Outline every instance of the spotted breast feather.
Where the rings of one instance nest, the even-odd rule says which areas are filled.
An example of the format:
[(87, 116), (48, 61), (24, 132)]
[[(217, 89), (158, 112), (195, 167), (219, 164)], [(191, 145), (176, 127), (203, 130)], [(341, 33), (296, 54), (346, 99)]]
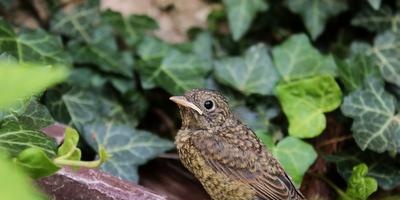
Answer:
[(215, 172), (224, 174), (227, 177), (232, 180), (238, 181), (250, 186), (254, 190), (256, 195), (255, 199), (266, 200), (298, 200), (305, 199), (303, 195), (296, 189), (289, 177), (278, 163), (259, 141), (251, 130), (244, 126), (241, 130), (236, 127), (233, 130), (243, 132), (240, 134), (231, 132), (229, 128), (219, 131), (219, 133), (213, 132), (212, 134), (208, 133), (204, 133), (201, 135), (192, 134), (191, 142), (196, 149), (200, 152), (206, 162)]

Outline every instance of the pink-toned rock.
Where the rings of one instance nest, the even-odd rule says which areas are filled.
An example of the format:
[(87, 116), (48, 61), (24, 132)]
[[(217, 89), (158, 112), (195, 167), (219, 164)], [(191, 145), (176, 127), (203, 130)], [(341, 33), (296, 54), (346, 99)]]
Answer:
[(46, 135), (55, 139), (57, 144), (59, 145), (60, 144), (63, 142), (65, 134), (65, 129), (69, 126), (67, 126), (63, 124), (55, 123), (42, 129), (41, 131), (45, 133)]
[(37, 180), (39, 186), (49, 197), (49, 199), (56, 200), (166, 200), (167, 197), (155, 194), (140, 186), (120, 179), (97, 169), (90, 169), (82, 168), (78, 171), (73, 170), (70, 168), (63, 168), (54, 175)]

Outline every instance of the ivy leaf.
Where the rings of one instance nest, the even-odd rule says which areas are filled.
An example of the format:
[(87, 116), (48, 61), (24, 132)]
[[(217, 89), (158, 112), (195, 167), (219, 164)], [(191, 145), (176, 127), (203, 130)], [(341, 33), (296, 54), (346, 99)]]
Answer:
[(209, 65), (207, 61), (202, 59), (195, 55), (191, 54), (186, 54), (176, 50), (170, 50), (165, 56), (162, 61), (160, 65), (156, 66), (147, 66), (141, 69), (142, 74), (144, 79), (148, 79), (145, 82), (155, 83), (167, 91), (172, 94), (181, 94), (190, 89), (195, 88), (203, 87), (205, 83), (205, 77), (207, 73), (211, 70), (211, 65)]
[(20, 167), (33, 178), (36, 179), (48, 176), (53, 174), (58, 171), (60, 167), (54, 164), (42, 149), (34, 147), (31, 147), (26, 149), (19, 153), (17, 157), (15, 157), (13, 161), (16, 165)]
[(200, 32), (202, 33), (198, 33), (192, 43), (193, 47), (192, 48), (192, 52), (199, 57), (207, 61), (212, 65), (213, 55), (213, 40), (212, 35), (208, 32)]
[(351, 92), (360, 88), (363, 84), (365, 79), (369, 77), (380, 77), (379, 70), (377, 66), (373, 64), (372, 59), (361, 54), (357, 54), (343, 61), (338, 59), (336, 61), (338, 68), (338, 74), (341, 81), (345, 87), (347, 91)]
[[(297, 138), (293, 137), (286, 137), (278, 143), (272, 152), (282, 165), (285, 170), (293, 180), (296, 186), (299, 187), (301, 184), (304, 175), (308, 168), (313, 164), (317, 157), (317, 154), (312, 145), (309, 144)], [(301, 162), (297, 161), (301, 160)]]
[(267, 95), (271, 95), (273, 89), (275, 85), (278, 80), (278, 76), (275, 70), (267, 51), (266, 47), (262, 44), (258, 44), (253, 46), (248, 49), (242, 57), (236, 57), (226, 58), (219, 60), (215, 62), (215, 76), (217, 80), (222, 83), (230, 86), (241, 92), (246, 95), (255, 94)]
[(376, 10), (378, 10), (380, 8), (382, 0), (367, 0), (368, 2), (371, 6), (373, 8)]
[(158, 154), (174, 146), (171, 142), (162, 139), (148, 132), (137, 130), (133, 128), (137, 123), (136, 119), (131, 118), (137, 114), (132, 113), (128, 116), (122, 107), (115, 101), (111, 99), (107, 99), (100, 94), (94, 91), (76, 88), (69, 91), (62, 96), (62, 100), (66, 107), (70, 116), (72, 123), (79, 129), (81, 134), (90, 145), (98, 151), (98, 154), (102, 154), (102, 150), (98, 149), (98, 145), (104, 146), (111, 155), (108, 161), (102, 165), (103, 169), (115, 175), (134, 181), (138, 181), (137, 171), (137, 167)]
[(35, 99), (31, 99), (27, 104), (21, 111), (19, 114), (14, 113), (14, 115), (18, 120), (19, 122), (25, 126), (29, 127), (33, 129), (39, 130), (48, 126), (54, 123), (55, 122), (48, 110), (45, 106), (41, 104)]
[(385, 6), (378, 10), (374, 10), (370, 9), (371, 8), (361, 10), (361, 12), (357, 14), (355, 18), (352, 19), (351, 23), (355, 26), (360, 26), (374, 32), (380, 32), (388, 30), (390, 30), (394, 32), (397, 32), (400, 25), (400, 23), (399, 18), (400, 18), (399, 14), (394, 14), (390, 8)]
[(246, 33), (250, 26), (252, 21), (256, 15), (257, 12), (268, 10), (268, 6), (265, 1), (261, 0), (245, 0), (247, 1), (239, 0), (223, 0), (224, 5), (227, 9), (229, 25), (233, 36), (233, 40), (237, 41)]
[(123, 107), (120, 105), (113, 99), (108, 99), (102, 95), (98, 92), (78, 88), (74, 88), (62, 95), (62, 103), (64, 103), (72, 121), (76, 127), (80, 130), (82, 130), (83, 125), (92, 122), (101, 117), (106, 117), (112, 115), (113, 118), (125, 124), (129, 124), (133, 126), (137, 125), (138, 122), (136, 118), (135, 119), (136, 114), (132, 113), (128, 116), (125, 112)]
[(133, 46), (137, 44), (142, 38), (147, 31), (154, 30), (158, 28), (157, 22), (153, 19), (147, 16), (141, 15), (130, 15), (126, 17), (122, 16), (121, 13), (110, 10), (105, 10), (101, 15), (103, 20), (110, 25), (112, 25), (115, 31), (116, 31), (121, 35), (128, 45)]
[(161, 64), (162, 60), (173, 48), (169, 45), (155, 37), (145, 37), (141, 43), (140, 42), (137, 50), (143, 62), (138, 67), (139, 72), (141, 76), (141, 84), (144, 89), (151, 89), (157, 86), (156, 82), (154, 78), (149, 78), (152, 76), (152, 72), (157, 70), (157, 69)]
[(137, 130), (113, 120), (98, 120), (95, 122), (85, 125), (83, 133), (85, 138), (93, 148), (97, 148), (98, 143), (99, 144), (103, 145), (111, 156), (108, 161), (103, 164), (101, 168), (106, 171), (116, 176), (118, 176), (131, 181), (137, 182), (139, 178), (137, 169), (139, 165), (143, 164), (149, 160), (155, 157), (159, 154), (173, 147), (173, 143), (167, 140), (158, 137), (146, 131)]
[(27, 127), (21, 125), (18, 121), (8, 120), (3, 120), (0, 126), (0, 149), (6, 151), (12, 156), (16, 156), (22, 151), (26, 149), (31, 147), (35, 147), (41, 150), (46, 153), (49, 157), (53, 158), (56, 154), (57, 145), (54, 140), (48, 137), (43, 133), (39, 131), (35, 130), (28, 129)]
[(363, 163), (353, 167), (352, 173), (348, 181), (348, 185), (347, 187), (346, 194), (349, 200), (351, 199), (358, 200), (367, 200), (368, 197), (377, 190), (377, 181), (373, 178), (366, 176), (368, 172), (368, 166)]
[(381, 73), (383, 78), (387, 81), (392, 83), (400, 87), (400, 59), (398, 59), (400, 56), (400, 34), (394, 33), (388, 31), (377, 36), (374, 41), (374, 45), (371, 49), (367, 54), (372, 56), (376, 63), (380, 68)]
[(390, 190), (400, 185), (400, 160), (398, 156), (393, 158), (386, 154), (381, 154), (375, 153), (371, 151), (361, 151), (358, 149), (351, 148), (346, 152), (334, 155), (326, 155), (325, 158), (328, 161), (336, 163), (337, 169), (340, 175), (347, 180), (351, 176), (353, 167), (359, 164), (364, 163), (368, 166), (368, 171), (367, 175), (376, 179), (380, 187), (386, 190)]
[(100, 67), (104, 71), (109, 72), (113, 72), (124, 75), (128, 77), (132, 77), (133, 63), (134, 65), (133, 57), (127, 52), (119, 52), (115, 39), (113, 38), (112, 31), (111, 27), (107, 26), (102, 26), (96, 28), (91, 36), (90, 42), (86, 43), (82, 43), (78, 40), (74, 40), (68, 43), (68, 49), (75, 62), (84, 64), (88, 63), (95, 64)]
[(312, 39), (315, 40), (323, 31), (325, 27), (325, 24), (330, 17), (334, 16), (347, 9), (346, 1), (342, 0), (288, 0), (287, 2), (289, 9), (293, 12), (301, 15), (307, 29), (310, 34)]
[(38, 62), (45, 63), (55, 64), (56, 63), (62, 64), (66, 64), (70, 63), (70, 59), (63, 49), (61, 41), (59, 37), (53, 36), (40, 29), (33, 31), (23, 30), (18, 34), (15, 33), (10, 25), (2, 19), (0, 17), (0, 52), (5, 52), (11, 55), (16, 58), (19, 63), (33, 62), (38, 63)]
[(335, 109), (340, 105), (342, 94), (340, 89), (332, 76), (319, 76), (310, 78), (279, 84), (276, 89), (277, 96), (282, 106), (283, 110), (289, 121), (289, 135), (302, 138), (311, 138), (317, 136), (322, 133), (326, 126), (326, 120), (323, 113), (331, 111)]
[(89, 1), (82, 6), (77, 6), (70, 10), (68, 12), (62, 9), (56, 13), (55, 13), (50, 22), (50, 30), (56, 33), (65, 35), (76, 40), (83, 41), (90, 43), (91, 39), (92, 32), (96, 30), (96, 28), (100, 23), (100, 12), (98, 7), (89, 5), (91, 1)]
[[(0, 62), (0, 74), (2, 74), (2, 78), (0, 80), (0, 109), (11, 106), (16, 103), (18, 103), (18, 100), (24, 99), (29, 97), (44, 90), (48, 87), (60, 82), (66, 78), (68, 74), (68, 70), (63, 67), (59, 67), (38, 65), (28, 64), (30, 65), (10, 64)], [(22, 81), (25, 84), (21, 84)]]
[(15, 167), (11, 162), (6, 159), (4, 155), (0, 151), (0, 176), (2, 181), (0, 181), (0, 192), (2, 199), (6, 199), (10, 200), (12, 199), (27, 200), (45, 200), (44, 196), (39, 193), (33, 185), (31, 179), (20, 169)]
[(353, 92), (344, 98), (344, 101), (341, 107), (342, 113), (346, 116), (353, 118), (354, 120), (352, 127), (353, 135), (354, 138), (359, 147), (363, 150), (367, 149), (367, 148), (377, 152), (392, 151), (400, 147), (400, 116), (396, 110), (397, 102), (394, 96), (388, 93), (384, 89), (383, 82), (377, 79), (367, 79), (363, 88)]
[(316, 49), (312, 47), (309, 40), (306, 35), (302, 34), (296, 34), (298, 35), (293, 35), (282, 44), (273, 48), (272, 52), (275, 65), (279, 73), (282, 77), (284, 81), (286, 81), (303, 78), (316, 75), (330, 75), (334, 76), (336, 73), (336, 66), (334, 60), (331, 55), (325, 56), (321, 55)]

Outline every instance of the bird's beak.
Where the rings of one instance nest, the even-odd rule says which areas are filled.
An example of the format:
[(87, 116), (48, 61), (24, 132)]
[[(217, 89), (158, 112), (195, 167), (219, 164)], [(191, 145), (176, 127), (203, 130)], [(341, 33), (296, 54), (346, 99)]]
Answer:
[(189, 101), (183, 96), (173, 96), (169, 98), (169, 99), (179, 105), (190, 108), (196, 111), (201, 115), (203, 114), (202, 110), (200, 109), (194, 104)]

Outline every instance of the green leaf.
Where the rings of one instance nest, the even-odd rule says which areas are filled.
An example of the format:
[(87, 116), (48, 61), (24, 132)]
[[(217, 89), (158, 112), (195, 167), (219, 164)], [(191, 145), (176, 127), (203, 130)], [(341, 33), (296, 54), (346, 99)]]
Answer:
[(102, 169), (116, 176), (129, 180), (137, 182), (139, 177), (137, 170), (138, 166), (143, 164), (163, 152), (170, 149), (174, 146), (172, 142), (161, 138), (146, 131), (137, 130), (113, 120), (96, 120), (95, 122), (85, 125), (83, 135), (85, 138), (93, 148), (97, 148), (98, 143), (99, 144), (103, 145), (111, 156), (109, 160), (102, 165)]
[(208, 32), (200, 32), (202, 33), (198, 33), (192, 43), (193, 47), (192, 48), (193, 53), (195, 54), (202, 59), (210, 62), (211, 66), (212, 65), (213, 55), (213, 40), (212, 35)]
[(82, 130), (82, 126), (86, 124), (102, 117), (112, 117), (120, 122), (124, 124), (129, 124), (135, 127), (138, 123), (137, 116), (140, 113), (133, 113), (127, 114), (124, 109), (116, 100), (111, 98), (107, 98), (100, 93), (95, 91), (79, 89), (80, 88), (74, 88), (67, 92), (62, 95), (62, 102), (58, 103), (64, 103), (72, 121), (77, 128), (81, 131)]
[(392, 151), (396, 151), (400, 146), (400, 116), (396, 110), (397, 102), (394, 96), (385, 91), (383, 86), (383, 82), (377, 79), (367, 79), (363, 88), (353, 92), (344, 98), (344, 101), (341, 107), (343, 114), (354, 119), (352, 127), (353, 136), (359, 147), (363, 150), (367, 149), (367, 148), (377, 152)]
[(65, 131), (65, 134), (63, 143), (58, 149), (57, 157), (65, 157), (65, 159), (72, 160), (78, 160), (78, 162), (81, 158), (81, 150), (78, 148), (77, 147), (79, 139), (79, 134), (75, 131), (77, 130), (68, 127)]
[(303, 19), (305, 25), (313, 40), (314, 40), (322, 33), (325, 28), (325, 24), (329, 18), (338, 14), (348, 8), (346, 1), (342, 0), (288, 0), (287, 2), (289, 9), (293, 12), (301, 15)]
[(311, 44), (309, 40), (306, 35), (302, 34), (296, 34), (298, 35), (293, 35), (282, 44), (273, 48), (272, 52), (275, 65), (279, 73), (282, 77), (284, 81), (286, 81), (303, 78), (316, 75), (330, 75), (334, 76), (336, 73), (336, 66), (334, 60), (331, 55), (324, 56), (319, 53)]
[(23, 171), (13, 165), (10, 161), (6, 160), (4, 155), (0, 155), (0, 176), (2, 181), (0, 181), (0, 190), (1, 198), (7, 200), (41, 200), (45, 199), (33, 186), (31, 179), (24, 174)]
[(102, 19), (107, 23), (112, 26), (117, 33), (121, 35), (128, 45), (133, 46), (135, 45), (143, 38), (146, 31), (154, 30), (158, 28), (157, 22), (151, 18), (147, 16), (141, 15), (130, 15), (124, 18), (119, 12), (115, 12), (111, 10), (107, 10), (102, 13)]
[(60, 167), (54, 164), (42, 149), (34, 147), (31, 147), (26, 149), (19, 153), (17, 157), (15, 157), (13, 161), (16, 165), (20, 167), (33, 178), (36, 179), (48, 176), (53, 174), (58, 171)]
[(351, 148), (344, 152), (334, 155), (328, 155), (324, 157), (329, 161), (336, 163), (337, 169), (340, 175), (347, 180), (351, 177), (353, 166), (363, 163), (367, 164), (369, 169), (367, 175), (376, 179), (379, 186), (385, 190), (390, 190), (400, 185), (400, 160), (398, 155), (395, 157), (391, 157), (387, 154), (381, 154), (375, 153), (371, 151), (363, 151), (353, 148)]
[(380, 8), (382, 0), (367, 0), (368, 2), (371, 6), (373, 8), (376, 10), (378, 10)]
[(302, 180), (305, 173), (312, 164), (313, 164), (317, 157), (317, 154), (312, 145), (309, 144), (297, 138), (293, 137), (286, 137), (278, 143), (272, 152), (282, 165), (285, 170), (292, 179), (298, 188), (301, 184)]
[(5, 52), (13, 56), (21, 63), (29, 62), (53, 64), (57, 63), (62, 64), (66, 64), (70, 63), (70, 59), (63, 49), (60, 37), (58, 37), (51, 35), (40, 29), (37, 29), (34, 31), (23, 30), (18, 34), (15, 33), (10, 25), (2, 19), (0, 17), (0, 52)]
[(390, 8), (385, 6), (378, 10), (374, 10), (370, 9), (371, 8), (361, 10), (351, 22), (353, 26), (360, 26), (374, 32), (382, 32), (388, 30), (390, 30), (394, 32), (397, 32), (400, 25), (399, 14), (394, 14)]
[(226, 58), (219, 60), (215, 62), (215, 76), (218, 81), (224, 84), (232, 87), (246, 95), (255, 94), (267, 95), (271, 95), (274, 87), (278, 79), (278, 75), (268, 54), (265, 46), (261, 44), (252, 46), (248, 49), (242, 57), (236, 57)]
[(50, 22), (50, 29), (56, 33), (65, 35), (76, 40), (83, 41), (87, 43), (91, 43), (92, 37), (91, 39), (92, 32), (96, 30), (96, 28), (100, 23), (100, 12), (98, 7), (93, 6), (89, 5), (91, 3), (87, 2), (82, 6), (76, 6), (71, 10), (67, 10), (61, 9), (56, 13), (55, 13)]
[(0, 74), (2, 74), (2, 78), (0, 80), (0, 109), (8, 107), (18, 102), (18, 100), (30, 97), (37, 93), (38, 93), (55, 84), (60, 82), (66, 78), (68, 74), (67, 68), (62, 67), (35, 65), (31, 64), (22, 66), (18, 64), (5, 64), (0, 61)]
[[(100, 94), (89, 90), (82, 90), (77, 88), (65, 93), (62, 97), (62, 101), (64, 102), (73, 123), (80, 131), (80, 132), (85, 139), (93, 148), (97, 149), (98, 153), (102, 161), (107, 157), (104, 150), (98, 147), (98, 145), (104, 146), (111, 155), (110, 159), (101, 167), (110, 173), (132, 180), (138, 181), (137, 169), (138, 165), (142, 164), (162, 152), (173, 147), (173, 143), (160, 138), (145, 131), (140, 131), (133, 128), (135, 123), (131, 118), (137, 114), (131, 112), (129, 116), (125, 113), (123, 108), (114, 100), (107, 99)], [(67, 164), (72, 162), (61, 162)], [(58, 159), (56, 163), (60, 163)]]
[(28, 129), (28, 128), (22, 125), (17, 121), (7, 120), (3, 120), (0, 126), (0, 149), (5, 150), (12, 156), (15, 156), (25, 149), (32, 147), (36, 147), (44, 151), (48, 155), (52, 158), (56, 153), (57, 145), (54, 140), (48, 137), (43, 133), (39, 131), (35, 130)]
[(13, 114), (14, 116), (20, 123), (29, 128), (39, 130), (48, 126), (54, 123), (55, 122), (48, 110), (45, 106), (41, 104), (35, 99), (31, 99), (26, 105), (19, 113), (15, 113)]
[(277, 96), (282, 106), (283, 110), (289, 121), (289, 135), (302, 138), (311, 138), (320, 135), (326, 126), (326, 120), (323, 113), (331, 111), (335, 109), (340, 105), (342, 94), (340, 88), (331, 76), (319, 76), (315, 77), (279, 84), (276, 89)]
[(366, 164), (363, 163), (353, 167), (352, 173), (348, 181), (348, 185), (347, 187), (346, 194), (349, 198), (347, 199), (352, 200), (367, 200), (369, 196), (377, 190), (377, 181), (373, 178), (366, 176), (368, 172), (368, 168)]
[(369, 57), (367, 57), (361, 54), (356, 54), (358, 55), (353, 56), (348, 59), (342, 61), (337, 58), (336, 63), (338, 67), (338, 74), (341, 81), (348, 92), (356, 90), (362, 86), (366, 78), (371, 77), (380, 77), (380, 73), (378, 68)]
[(141, 76), (140, 80), (141, 84), (144, 89), (151, 89), (156, 87), (156, 82), (153, 78), (149, 78), (152, 76), (152, 72), (157, 70), (157, 69), (161, 64), (162, 59), (170, 52), (173, 48), (169, 45), (155, 37), (145, 37), (141, 43), (140, 42), (137, 51), (143, 62), (142, 64), (137, 67)]
[(257, 12), (268, 10), (268, 6), (265, 1), (261, 0), (223, 0), (224, 6), (227, 8), (229, 26), (233, 36), (233, 40), (237, 41), (245, 34), (250, 27), (252, 21), (256, 15)]
[(191, 54), (186, 54), (176, 50), (170, 50), (165, 56), (162, 61), (160, 65), (153, 66), (149, 65), (144, 67), (140, 70), (142, 78), (146, 79), (145, 83), (155, 83), (167, 91), (172, 94), (181, 94), (190, 89), (204, 87), (205, 81), (205, 77), (211, 69), (211, 65), (207, 61), (202, 59), (195, 55)]
[(13, 4), (13, 0), (0, 0), (0, 9), (2, 9), (7, 10), (11, 8)]
[(100, 67), (100, 69), (106, 72), (112, 72), (127, 76), (128, 77), (132, 77), (133, 66), (134, 62), (132, 55), (128, 52), (122, 51), (121, 53), (118, 49), (117, 44), (113, 36), (111, 27), (107, 26), (96, 27), (91, 36), (90, 42), (83, 43), (78, 40), (74, 40), (68, 43), (68, 50), (76, 63), (87, 64), (94, 64)]
[(377, 36), (374, 41), (374, 45), (368, 53), (367, 51), (367, 55), (372, 55), (375, 62), (380, 68), (381, 73), (383, 78), (387, 81), (392, 83), (400, 87), (400, 59), (398, 59), (400, 56), (400, 34), (390, 32), (386, 32)]

